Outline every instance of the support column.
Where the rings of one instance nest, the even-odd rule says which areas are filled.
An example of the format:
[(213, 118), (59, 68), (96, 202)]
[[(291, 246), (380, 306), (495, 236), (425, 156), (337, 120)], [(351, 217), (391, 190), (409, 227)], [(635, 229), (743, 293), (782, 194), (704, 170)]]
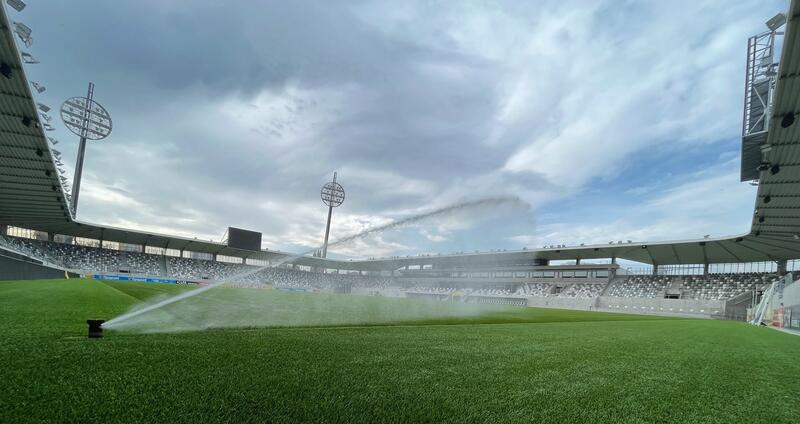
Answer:
[(581, 261), (580, 257), (579, 259), (578, 257), (576, 260), (576, 266), (579, 265), (580, 265)]
[(217, 260), (218, 262), (218, 255), (217, 253), (213, 253), (212, 256), (212, 260), (216, 262)]
[(47, 238), (48, 242), (54, 242), (54, 235), (55, 234), (47, 232)]
[(654, 276), (658, 275), (658, 265), (657, 263), (653, 263), (653, 270), (652, 275)]
[(616, 264), (617, 262), (617, 258), (614, 256), (612, 256), (611, 260), (611, 264)]
[(777, 274), (783, 276), (787, 271), (787, 260), (783, 259), (777, 261)]
[(709, 273), (709, 263), (707, 262), (704, 263), (703, 273), (704, 277), (707, 277)]
[(0, 225), (0, 235), (5, 236), (9, 235), (8, 234), (8, 225)]

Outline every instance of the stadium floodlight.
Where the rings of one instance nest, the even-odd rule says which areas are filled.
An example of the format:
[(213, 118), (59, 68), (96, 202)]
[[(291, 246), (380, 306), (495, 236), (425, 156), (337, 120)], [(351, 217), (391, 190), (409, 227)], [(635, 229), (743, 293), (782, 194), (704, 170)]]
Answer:
[(26, 3), (24, 1), (20, 0), (6, 0), (7, 4), (18, 12), (20, 12), (26, 7)]
[(32, 29), (23, 23), (19, 22), (13, 22), (14, 30), (20, 40), (24, 43), (26, 47), (31, 47), (33, 43), (32, 33)]
[(323, 203), (329, 207), (326, 227), (323, 248), (321, 257), (325, 258), (327, 254), (329, 236), (332, 213), (333, 208), (340, 206), (345, 201), (345, 192), (342, 186), (336, 181), (338, 173), (334, 172), (333, 180), (325, 184), (322, 188), (320, 193)]
[(109, 114), (101, 105), (93, 100), (94, 84), (90, 82), (86, 97), (73, 97), (66, 100), (61, 107), (61, 118), (66, 127), (72, 132), (80, 137), (73, 187), (72, 207), (73, 215), (77, 216), (77, 208), (79, 197), (81, 178), (87, 140), (100, 140), (106, 138), (112, 131), (112, 122)]
[(41, 63), (36, 59), (29, 53), (23, 51), (22, 53), (21, 51), (21, 57), (24, 63), (29, 64), (36, 64)]
[(37, 105), (41, 112), (48, 113), (51, 109), (50, 107), (42, 103), (37, 103)]
[(51, 122), (52, 118), (51, 116), (43, 112), (39, 114), (47, 123)]
[(45, 86), (34, 81), (31, 81), (30, 83), (33, 88), (40, 94), (46, 91), (46, 87)]
[(48, 137), (48, 139), (53, 145), (57, 145), (59, 141), (58, 140), (53, 138), (54, 137)]
[(771, 31), (775, 31), (785, 24), (787, 20), (786, 15), (782, 13), (778, 13), (767, 21), (765, 24)]

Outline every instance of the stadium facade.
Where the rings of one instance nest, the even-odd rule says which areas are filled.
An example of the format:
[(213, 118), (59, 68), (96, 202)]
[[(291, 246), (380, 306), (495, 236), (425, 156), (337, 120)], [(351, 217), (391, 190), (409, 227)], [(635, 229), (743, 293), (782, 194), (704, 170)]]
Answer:
[[(800, 29), (798, 25), (800, 2), (793, 0), (786, 16), (784, 43), (779, 61), (757, 47), (778, 32), (775, 28), (753, 38), (749, 44), (743, 132), (742, 179), (757, 181), (758, 189), (749, 233), (728, 237), (660, 242), (627, 242), (505, 251), (342, 260), (274, 251), (88, 223), (77, 219), (59, 165), (59, 159), (47, 137), (48, 127), (25, 72), (23, 58), (5, 8), (0, 8), (0, 251), (0, 279), (41, 278), (54, 275), (93, 275), (99, 278), (202, 284), (228, 278), (236, 285), (256, 285), (266, 282), (285, 290), (321, 290), (390, 296), (423, 296), (452, 301), (707, 316), (743, 317), (764, 290), (787, 273), (787, 264), (800, 257), (800, 124), (796, 120), (800, 105)], [(619, 259), (650, 265), (650, 275), (630, 275), (617, 264)], [(796, 326), (800, 316), (800, 306), (785, 305), (786, 326)], [(243, 271), (253, 271), (245, 278), (233, 278)], [(282, 262), (279, 268), (264, 267)]]

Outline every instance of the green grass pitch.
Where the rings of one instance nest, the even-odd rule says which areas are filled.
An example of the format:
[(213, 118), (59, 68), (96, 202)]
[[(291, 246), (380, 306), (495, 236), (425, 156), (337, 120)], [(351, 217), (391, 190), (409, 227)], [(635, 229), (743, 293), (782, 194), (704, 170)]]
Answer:
[[(0, 422), (321, 422), (545, 422), (670, 423), (737, 422), (800, 423), (800, 337), (735, 322), (659, 318), (628, 315), (527, 308), (488, 308), (480, 315), (459, 316), (453, 309), (464, 305), (441, 305), (444, 314), (419, 314), (419, 302), (339, 295), (290, 294), (250, 289), (222, 289), (211, 298), (196, 299), (206, 309), (228, 302), (225, 314), (212, 316), (237, 325), (259, 325), (261, 318), (278, 327), (159, 333), (107, 330), (104, 339), (86, 339), (86, 319), (114, 317), (146, 299), (186, 288), (159, 284), (63, 280), (55, 281), (0, 282)], [(198, 310), (193, 315), (174, 318), (187, 324), (206, 313)], [(282, 308), (280, 314), (262, 312)], [(302, 322), (313, 326), (291, 327)], [(177, 314), (179, 309), (159, 313)]]

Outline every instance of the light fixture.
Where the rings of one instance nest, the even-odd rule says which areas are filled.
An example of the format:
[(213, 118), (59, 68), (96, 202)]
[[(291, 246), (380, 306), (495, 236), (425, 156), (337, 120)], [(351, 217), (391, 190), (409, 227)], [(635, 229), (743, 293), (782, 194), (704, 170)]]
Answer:
[(45, 86), (34, 81), (31, 81), (30, 83), (33, 88), (40, 94), (46, 91), (46, 87)]
[(793, 238), (796, 240), (800, 240), (800, 235), (796, 234), (793, 234)]
[(775, 31), (785, 24), (787, 20), (786, 15), (782, 13), (778, 13), (767, 21), (765, 24), (771, 31)]
[(21, 57), (24, 63), (29, 64), (36, 64), (41, 63), (36, 59), (29, 53), (23, 51), (22, 53), (21, 51)]
[(6, 0), (6, 2), (10, 7), (14, 8), (17, 12), (21, 12), (26, 6), (25, 2), (21, 0)]
[(764, 223), (765, 222), (765, 218), (764, 216), (760, 216), (758, 219), (759, 224), (760, 223)]
[(26, 47), (31, 47), (33, 40), (32, 35), (31, 37), (32, 32), (31, 28), (24, 24), (20, 22), (13, 22), (14, 27), (14, 31), (22, 42), (23, 42)]
[(769, 195), (765, 195), (763, 199), (763, 203), (767, 204), (770, 203), (771, 199), (771, 196)]
[(773, 175), (775, 175), (780, 172), (780, 167), (777, 163), (770, 168), (770, 173)]

